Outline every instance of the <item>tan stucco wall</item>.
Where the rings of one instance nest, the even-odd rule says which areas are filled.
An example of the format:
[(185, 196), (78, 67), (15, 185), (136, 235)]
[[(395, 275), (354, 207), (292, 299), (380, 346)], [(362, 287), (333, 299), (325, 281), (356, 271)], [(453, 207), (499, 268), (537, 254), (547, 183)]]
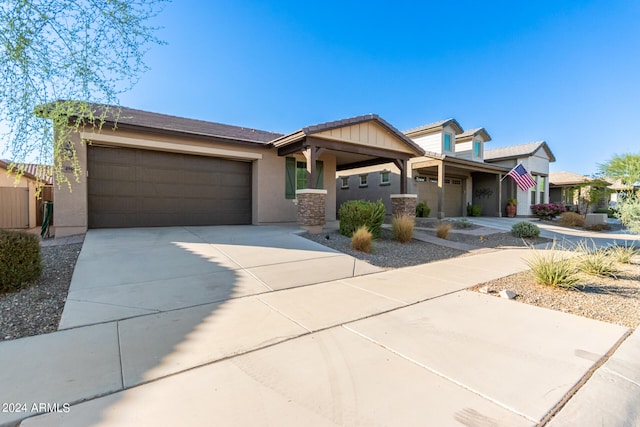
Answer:
[[(252, 223), (257, 224), (293, 222), (297, 220), (295, 200), (286, 200), (285, 195), (285, 157), (277, 156), (277, 150), (236, 144), (215, 143), (167, 136), (158, 136), (121, 130), (105, 130), (99, 135), (91, 135), (92, 143), (98, 145), (115, 145), (145, 148), (158, 148), (162, 151), (180, 152), (230, 158), (252, 162), (252, 181), (253, 187), (252, 210)], [(74, 134), (74, 139), (81, 169), (81, 177), (77, 183), (70, 172), (68, 177), (72, 183), (71, 192), (66, 185), (60, 188), (54, 185), (56, 238), (86, 232), (88, 217), (87, 182), (87, 144), (82, 142), (79, 134)], [(326, 200), (326, 212), (327, 220), (335, 220), (336, 214), (335, 170), (336, 164), (334, 156), (326, 154), (318, 158), (324, 162), (324, 184), (328, 192)], [(304, 160), (303, 155), (298, 155), (299, 160)], [(88, 133), (82, 136), (89, 137)]]

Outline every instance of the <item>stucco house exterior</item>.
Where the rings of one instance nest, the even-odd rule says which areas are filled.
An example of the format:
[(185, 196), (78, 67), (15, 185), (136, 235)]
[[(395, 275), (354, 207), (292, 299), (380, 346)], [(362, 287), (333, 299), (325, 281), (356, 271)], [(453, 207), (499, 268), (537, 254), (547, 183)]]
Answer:
[[(297, 221), (308, 228), (321, 226), (324, 221), (336, 219), (336, 200), (335, 179), (337, 171), (367, 165), (393, 164), (401, 175), (406, 175), (409, 159), (425, 154), (423, 149), (380, 117), (373, 114), (306, 127), (287, 135), (248, 128), (171, 116), (126, 108), (108, 107), (107, 121), (98, 133), (92, 126), (70, 134), (68, 144), (75, 145), (81, 170), (80, 180), (76, 183), (70, 165), (62, 165), (72, 184), (71, 192), (66, 186), (55, 186), (56, 216), (55, 237), (61, 237), (85, 232), (90, 228), (284, 223)], [(117, 119), (109, 111), (120, 111)], [(400, 188), (399, 193), (406, 193), (408, 188)]]
[(43, 200), (52, 201), (52, 183), (50, 174), (46, 172), (44, 167), (33, 164), (25, 165), (24, 174), (16, 182), (16, 176), (8, 172), (10, 165), (8, 161), (0, 160), (0, 229), (27, 229), (36, 227), (42, 224), (42, 213), (41, 204)]
[[(425, 150), (425, 155), (412, 158), (409, 162), (407, 181), (408, 193), (417, 194), (417, 202), (426, 202), (431, 209), (430, 216), (439, 218), (465, 216), (467, 205), (479, 205), (486, 216), (503, 216), (507, 198), (518, 198), (518, 216), (530, 216), (530, 204), (548, 202), (548, 186), (549, 162), (556, 160), (545, 141), (490, 150), (484, 147), (492, 138), (484, 128), (477, 128), (465, 131), (455, 119), (448, 119), (404, 131), (404, 134)], [(337, 176), (336, 187), (338, 205), (349, 199), (363, 199), (374, 200), (381, 198), (386, 204), (389, 195), (397, 192), (402, 182), (397, 169), (391, 164), (379, 166), (366, 166), (340, 172)], [(522, 192), (505, 174), (521, 162), (539, 184), (532, 191)], [(387, 203), (387, 212), (391, 214), (391, 206)]]
[(549, 186), (550, 202), (555, 202), (564, 204), (568, 211), (576, 212), (584, 214), (593, 212), (594, 210), (608, 207), (611, 192), (613, 191), (609, 182), (603, 179), (593, 179), (576, 173), (562, 171), (560, 172), (551, 172), (549, 176)]

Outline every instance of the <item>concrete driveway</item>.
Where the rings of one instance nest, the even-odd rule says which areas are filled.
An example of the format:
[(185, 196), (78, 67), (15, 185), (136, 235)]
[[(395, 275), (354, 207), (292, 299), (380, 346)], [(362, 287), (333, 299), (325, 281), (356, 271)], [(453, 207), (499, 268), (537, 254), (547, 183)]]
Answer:
[(298, 236), (295, 228), (271, 226), (221, 226), (217, 227), (186, 227), (90, 230), (87, 234), (73, 276), (67, 301), (60, 324), (60, 330), (75, 327), (163, 312), (283, 289), (356, 276), (381, 271), (381, 269)]
[[(543, 422), (577, 390), (586, 397), (569, 408), (570, 414), (596, 410), (597, 406), (580, 402), (616, 400), (621, 410), (581, 425), (620, 425), (634, 415), (636, 396), (620, 388), (586, 387), (581, 385), (602, 362), (625, 384), (632, 384), (640, 363), (629, 359), (639, 344), (638, 331), (619, 348), (624, 351), (617, 359), (610, 354), (631, 332), (626, 328), (468, 291), (466, 287), (525, 270), (526, 248), (485, 253), (383, 272), (302, 238), (282, 227), (204, 227), (185, 228), (91, 231), (86, 238), (73, 279), (62, 331), (0, 343), (0, 401), (24, 403), (25, 412), (0, 413), (0, 425), (29, 417), (21, 426), (219, 425), (224, 426), (276, 425), (280, 426), (389, 425), (531, 426)], [(554, 420), (559, 425), (571, 425), (572, 414), (562, 419), (563, 410)]]

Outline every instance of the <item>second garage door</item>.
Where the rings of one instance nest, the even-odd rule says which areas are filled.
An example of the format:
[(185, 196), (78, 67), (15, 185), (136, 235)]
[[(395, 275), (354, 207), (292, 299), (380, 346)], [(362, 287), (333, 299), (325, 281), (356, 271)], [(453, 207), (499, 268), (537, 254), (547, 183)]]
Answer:
[[(445, 195), (444, 212), (446, 217), (458, 217), (463, 215), (463, 179), (446, 178), (444, 182)], [(437, 178), (433, 177), (426, 177), (424, 181), (418, 182), (418, 197), (419, 201), (425, 201), (431, 209), (430, 216), (437, 217), (437, 207), (438, 193)]]
[(210, 157), (127, 148), (88, 146), (88, 214), (89, 228), (208, 225), (235, 225), (251, 223), (251, 163)]

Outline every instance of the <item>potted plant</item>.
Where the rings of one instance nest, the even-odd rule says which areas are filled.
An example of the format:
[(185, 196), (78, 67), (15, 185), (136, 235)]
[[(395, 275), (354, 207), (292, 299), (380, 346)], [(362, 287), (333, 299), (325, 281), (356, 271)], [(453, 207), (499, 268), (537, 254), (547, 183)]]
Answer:
[(507, 217), (512, 218), (516, 216), (517, 208), (517, 199), (513, 198), (508, 198), (510, 199), (507, 199), (506, 209)]

